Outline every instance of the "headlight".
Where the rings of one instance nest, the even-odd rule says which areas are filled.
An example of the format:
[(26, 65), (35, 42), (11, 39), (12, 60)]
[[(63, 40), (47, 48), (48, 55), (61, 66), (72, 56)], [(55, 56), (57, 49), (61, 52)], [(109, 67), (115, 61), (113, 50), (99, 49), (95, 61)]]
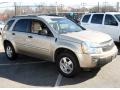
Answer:
[(100, 54), (102, 52), (102, 48), (99, 47), (99, 45), (90, 43), (91, 42), (83, 42), (82, 45), (82, 49), (83, 53), (88, 54)]

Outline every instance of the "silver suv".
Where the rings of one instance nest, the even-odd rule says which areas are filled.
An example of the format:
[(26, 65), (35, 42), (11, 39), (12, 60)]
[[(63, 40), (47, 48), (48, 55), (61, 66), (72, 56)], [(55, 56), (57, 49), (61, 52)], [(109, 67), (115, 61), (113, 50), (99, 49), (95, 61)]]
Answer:
[(113, 60), (116, 56), (118, 51), (112, 39), (109, 35), (99, 32), (87, 30), (69, 20), (64, 17), (50, 16), (31, 16), (27, 15), (29, 16), (18, 16), (14, 17), (9, 20), (8, 21), (4, 28), (2, 36), (3, 43), (6, 55), (10, 60), (15, 60), (16, 57), (18, 53), (21, 54), (29, 55), (30, 56), (39, 58), (50, 61), (55, 62), (60, 73), (66, 77), (70, 77), (76, 75), (80, 68), (92, 68), (103, 65)]

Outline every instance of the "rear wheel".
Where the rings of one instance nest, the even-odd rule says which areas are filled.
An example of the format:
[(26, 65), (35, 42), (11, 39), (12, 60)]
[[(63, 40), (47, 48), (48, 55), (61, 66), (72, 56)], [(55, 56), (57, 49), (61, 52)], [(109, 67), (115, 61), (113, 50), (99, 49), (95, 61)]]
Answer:
[(15, 50), (11, 44), (9, 43), (5, 44), (4, 48), (5, 46), (5, 50), (6, 56), (9, 58), (7, 59), (14, 60), (15, 60), (17, 55), (15, 52)]
[(63, 53), (62, 53), (58, 55), (56, 63), (57, 63), (57, 66), (59, 71), (63, 76), (67, 77), (71, 77), (75, 76), (78, 72), (80, 68), (79, 69), (79, 64), (76, 57), (71, 53), (67, 52)]

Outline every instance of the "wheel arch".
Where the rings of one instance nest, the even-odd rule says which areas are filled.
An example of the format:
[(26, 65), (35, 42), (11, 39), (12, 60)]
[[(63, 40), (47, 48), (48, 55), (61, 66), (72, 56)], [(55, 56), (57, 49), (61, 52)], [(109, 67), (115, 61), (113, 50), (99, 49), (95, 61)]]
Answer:
[(14, 42), (10, 42), (12, 41), (6, 39), (6, 40), (3, 41), (3, 45), (5, 49), (5, 45), (8, 43), (10, 43), (13, 47), (15, 50), (16, 53), (17, 51), (17, 50), (16, 46)]
[(57, 57), (60, 53), (64, 52), (68, 52), (74, 55), (79, 65), (80, 66), (77, 55), (76, 55), (74, 51), (70, 49), (62, 47), (61, 47), (57, 49), (56, 50), (54, 54), (54, 61), (58, 60), (57, 59)]

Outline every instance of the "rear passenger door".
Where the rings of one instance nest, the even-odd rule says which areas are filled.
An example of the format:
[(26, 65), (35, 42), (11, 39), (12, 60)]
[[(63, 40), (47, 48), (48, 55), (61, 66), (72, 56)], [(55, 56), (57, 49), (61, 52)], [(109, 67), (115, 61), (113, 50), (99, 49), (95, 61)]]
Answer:
[(22, 19), (18, 20), (13, 28), (13, 29), (11, 34), (16, 46), (18, 50), (18, 51), (23, 53), (26, 52), (28, 46), (27, 45), (27, 41), (26, 43), (27, 38), (27, 34), (29, 33), (27, 33), (29, 26), (28, 28), (29, 23), (29, 19)]
[(104, 14), (93, 14), (93, 15), (90, 22), (89, 27), (90, 29), (102, 32), (103, 28), (103, 20)]

